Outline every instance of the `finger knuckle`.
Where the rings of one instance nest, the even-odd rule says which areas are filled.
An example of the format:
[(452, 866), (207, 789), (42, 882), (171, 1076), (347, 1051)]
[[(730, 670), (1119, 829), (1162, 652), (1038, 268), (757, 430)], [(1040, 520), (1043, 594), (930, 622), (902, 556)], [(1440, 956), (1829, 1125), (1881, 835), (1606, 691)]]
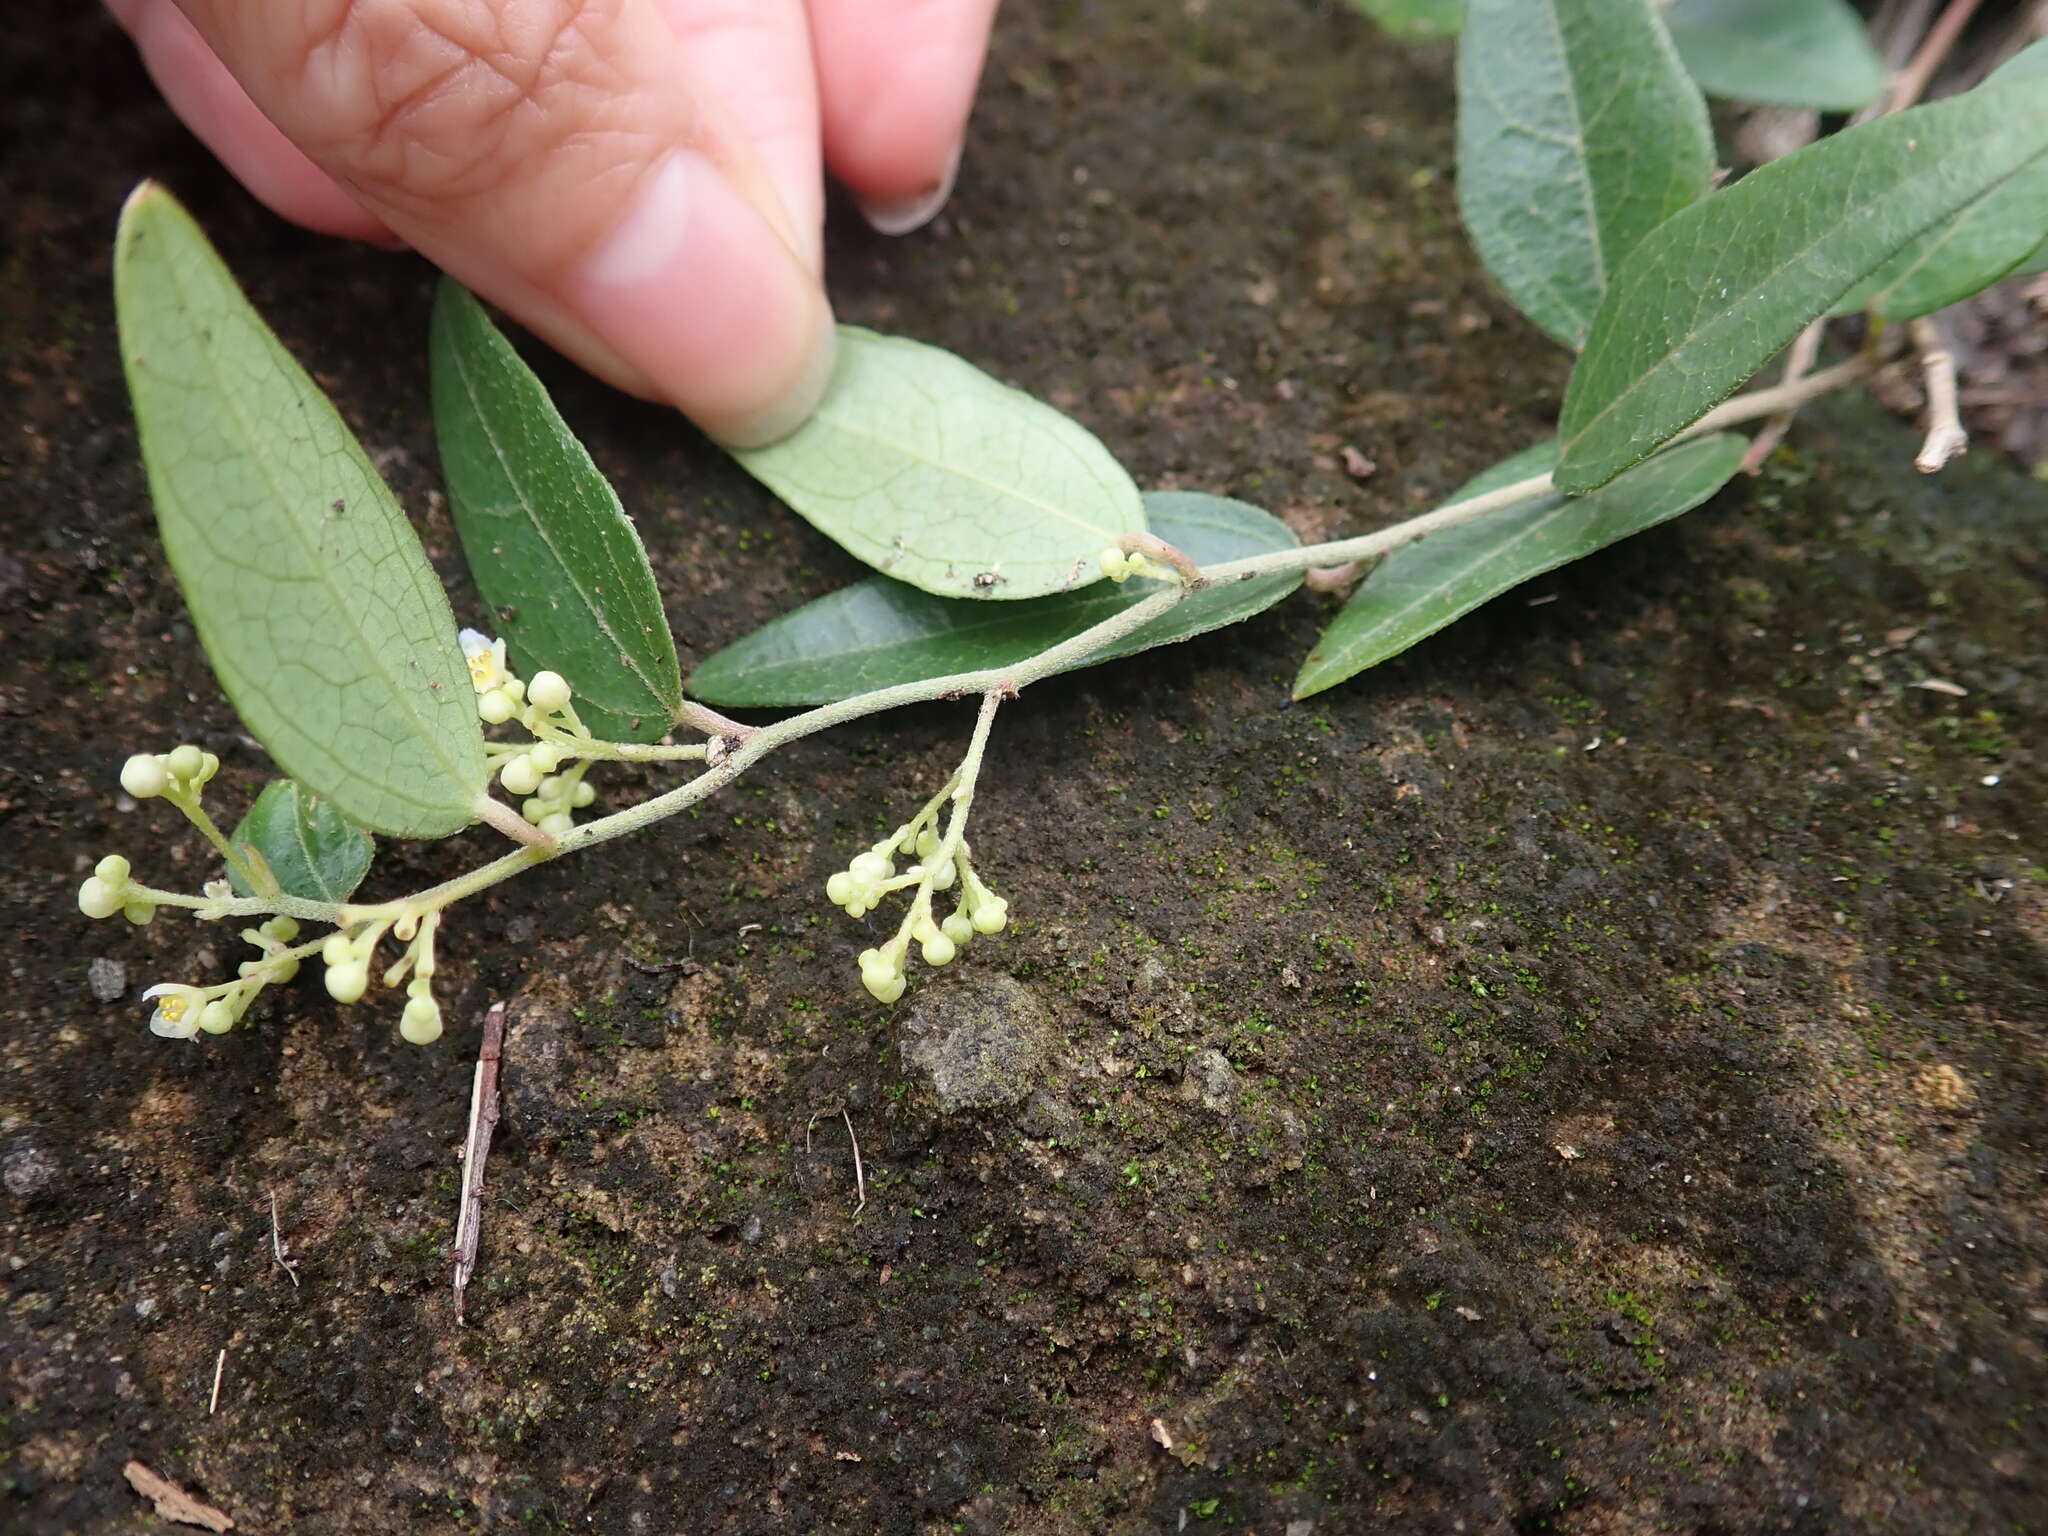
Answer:
[(610, 90), (604, 56), (594, 42), (618, 0), (353, 0), (338, 7), (307, 48), (302, 80), (317, 119), (326, 123), (327, 155), (364, 194), (392, 205), (431, 204), (442, 209), (493, 194), (566, 135), (589, 130)]

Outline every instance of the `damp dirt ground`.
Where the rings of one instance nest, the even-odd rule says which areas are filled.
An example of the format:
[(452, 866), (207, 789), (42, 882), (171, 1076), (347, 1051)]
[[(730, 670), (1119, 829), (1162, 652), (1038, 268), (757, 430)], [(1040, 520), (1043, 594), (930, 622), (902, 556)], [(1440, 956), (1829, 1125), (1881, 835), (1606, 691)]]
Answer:
[[(30, 1533), (166, 1530), (121, 1477), (133, 1457), (257, 1532), (2013, 1532), (2048, 1525), (2048, 808), (2042, 796), (2048, 493), (1982, 456), (1922, 480), (1906, 429), (1864, 405), (1816, 414), (1768, 469), (1686, 518), (1532, 585), (1347, 687), (1291, 707), (1286, 687), (1332, 601), (1302, 596), (1231, 633), (1040, 687), (1002, 712), (974, 840), (1017, 921), (890, 1012), (852, 985), (868, 931), (823, 903), (824, 877), (940, 781), (965, 740), (967, 707), (925, 707), (804, 742), (678, 823), (496, 889), (450, 919), (440, 1044), (405, 1047), (387, 1006), (339, 1010), (301, 982), (233, 1037), (172, 1045), (145, 1032), (142, 986), (225, 975), (235, 936), (168, 915), (142, 931), (80, 919), (72, 888), (109, 849), (170, 884), (209, 877), (195, 841), (114, 793), (123, 755), (189, 738), (222, 755), (221, 803), (252, 794), (265, 770), (213, 685), (151, 529), (112, 330), (107, 249), (124, 192), (151, 173), (183, 195), (401, 491), (466, 616), (475, 610), (438, 496), (423, 360), (431, 277), (419, 262), (302, 237), (253, 208), (176, 128), (96, 7), (21, 25), (0, 65), (0, 349), (6, 976), (0, 1000), (0, 1529)], [(946, 344), (1094, 426), (1143, 482), (1241, 495), (1316, 537), (1383, 524), (1544, 433), (1566, 362), (1492, 293), (1456, 232), (1446, 53), (1398, 51), (1337, 5), (1007, 6), (955, 203), (933, 230), (889, 243), (834, 217), (831, 272), (842, 316)], [(676, 421), (541, 360), (562, 405), (641, 522), (688, 662), (857, 572)], [(511, 1002), (505, 1104), (468, 1324), (456, 1326), (448, 1290), (458, 1162), (481, 1013)], [(466, 868), (488, 841), (388, 848), (371, 889), (398, 892)], [(966, 1038), (992, 1047), (935, 1079), (935, 1053)], [(611, 776), (615, 802), (658, 781)]]

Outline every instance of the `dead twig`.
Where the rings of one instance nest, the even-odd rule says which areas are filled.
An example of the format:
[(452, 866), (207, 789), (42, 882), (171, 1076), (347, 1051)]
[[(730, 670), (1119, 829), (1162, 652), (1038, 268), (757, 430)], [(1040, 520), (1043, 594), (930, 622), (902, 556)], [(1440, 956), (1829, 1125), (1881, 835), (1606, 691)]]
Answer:
[[(858, 1202), (853, 1215), (857, 1217), (863, 1212), (867, 1202), (863, 1163), (858, 1139), (849, 1113), (843, 1105), (840, 1112), (849, 1135), (856, 1178)], [(813, 1130), (817, 1119), (827, 1112), (821, 1110), (813, 1114), (807, 1122), (805, 1149), (807, 1155), (813, 1150)]]
[[(1825, 331), (1826, 321), (1824, 317), (1810, 323), (1790, 344), (1780, 384), (1794, 384), (1808, 373), (1817, 359)], [(1785, 436), (1796, 416), (1796, 409), (1782, 412), (1768, 419), (1745, 454), (1740, 467), (1743, 473), (1754, 476)]]
[(156, 1515), (166, 1520), (199, 1527), (218, 1533), (231, 1532), (236, 1522), (222, 1511), (199, 1500), (137, 1460), (129, 1460), (123, 1468), (124, 1477), (139, 1495), (152, 1501)]
[(848, 1111), (842, 1106), (842, 1117), (848, 1131), (851, 1145), (857, 1184), (858, 1203), (854, 1215), (858, 1216), (864, 1210), (867, 1200), (865, 1189), (864, 1171), (858, 1139)]
[(1929, 29), (1910, 61), (1895, 79), (1884, 101), (1884, 113), (1897, 112), (1917, 102), (1923, 95), (1979, 5), (1981, 0), (1952, 0)]
[(281, 1236), (278, 1214), (277, 1198), (274, 1190), (269, 1192), (271, 1228), (271, 1244), (274, 1261), (287, 1273), (296, 1289), (300, 1283), (294, 1266), (287, 1259)]
[(211, 1417), (217, 1409), (221, 1388), (227, 1351), (224, 1346), (218, 1354), (207, 1413)]
[(456, 1256), (453, 1280), (457, 1325), (465, 1322), (465, 1294), (475, 1266), (481, 1220), (481, 1198), (486, 1160), (499, 1113), (498, 1073), (504, 1044), (505, 1004), (495, 1001), (486, 1012), (478, 1060), (475, 1068), (469, 1124), (463, 1151), (463, 1177), (456, 1238)]
[(1923, 473), (1934, 473), (1967, 450), (1969, 438), (1959, 419), (1955, 360), (1936, 322), (1930, 316), (1909, 321), (1908, 330), (1918, 354), (1927, 394), (1927, 433), (1914, 465)]

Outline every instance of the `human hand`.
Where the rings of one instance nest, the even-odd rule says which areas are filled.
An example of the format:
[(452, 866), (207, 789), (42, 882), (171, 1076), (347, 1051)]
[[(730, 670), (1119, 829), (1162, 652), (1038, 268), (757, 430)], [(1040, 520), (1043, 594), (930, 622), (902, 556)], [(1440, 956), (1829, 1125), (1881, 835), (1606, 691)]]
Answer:
[(929, 220), (949, 194), (996, 0), (108, 0), (173, 109), (251, 191), (283, 216), (321, 231), (413, 247), (615, 386), (674, 404), (713, 435), (739, 446), (771, 441), (802, 423), (831, 377), (834, 333), (822, 283), (822, 166), (850, 187), (878, 230), (903, 234)]

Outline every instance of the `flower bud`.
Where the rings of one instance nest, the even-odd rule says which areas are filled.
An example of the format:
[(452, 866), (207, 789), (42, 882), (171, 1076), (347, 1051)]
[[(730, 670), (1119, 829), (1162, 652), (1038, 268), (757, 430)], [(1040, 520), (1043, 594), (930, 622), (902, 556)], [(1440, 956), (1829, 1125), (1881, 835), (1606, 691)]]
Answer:
[(915, 850), (919, 860), (929, 860), (940, 848), (940, 838), (935, 828), (926, 827), (919, 835), (916, 841)]
[(966, 944), (975, 934), (975, 928), (968, 916), (963, 912), (957, 910), (944, 920), (940, 930), (957, 946)]
[(262, 924), (259, 930), (271, 938), (283, 943), (288, 943), (298, 936), (300, 928), (296, 920), (288, 916), (280, 914), (272, 917)]
[(438, 1039), (442, 1032), (442, 1016), (438, 1004), (429, 996), (414, 996), (406, 1004), (401, 1014), (400, 1033), (407, 1042), (417, 1045), (427, 1045)]
[(126, 793), (138, 800), (151, 798), (161, 795), (169, 785), (169, 775), (161, 759), (151, 754), (136, 754), (126, 760), (120, 774), (120, 783)]
[(578, 780), (571, 797), (571, 804), (577, 808), (586, 808), (594, 803), (596, 796), (595, 788), (589, 782)]
[(835, 906), (847, 906), (854, 894), (854, 883), (850, 874), (844, 871), (833, 873), (827, 882), (826, 891), (828, 898)]
[(507, 690), (501, 687), (480, 695), (477, 704), (479, 717), (485, 722), (491, 724), (501, 724), (511, 719), (518, 711), (518, 704)]
[(543, 816), (536, 825), (541, 832), (554, 837), (562, 837), (573, 831), (575, 824), (571, 815), (563, 811), (554, 811)]
[(1002, 931), (1007, 922), (1007, 901), (1001, 898), (990, 898), (979, 905), (971, 916), (972, 925), (978, 934), (991, 935)]
[(345, 965), (353, 958), (353, 947), (347, 935), (338, 930), (325, 939), (320, 952), (323, 963), (330, 967)]
[(131, 863), (123, 856), (116, 854), (111, 854), (102, 858), (95, 866), (94, 874), (110, 885), (118, 887), (127, 884), (131, 873)]
[(544, 742), (536, 745), (528, 754), (536, 766), (545, 774), (552, 774), (557, 770), (568, 755), (567, 750), (555, 743)]
[(191, 780), (201, 773), (205, 764), (205, 757), (196, 745), (184, 744), (176, 748), (168, 755), (164, 765), (171, 777), (180, 780)]
[(525, 800), (522, 804), (522, 814), (525, 820), (536, 825), (551, 809), (546, 802), (536, 796)]
[(509, 759), (500, 770), (500, 781), (509, 793), (520, 796), (531, 796), (539, 785), (541, 774), (530, 754), (518, 754)]
[(235, 1011), (225, 998), (214, 998), (205, 1005), (198, 1016), (198, 1027), (206, 1032), (218, 1035), (228, 1033), (236, 1022)]
[(96, 920), (107, 918), (122, 910), (126, 902), (121, 889), (96, 875), (83, 882), (79, 888), (77, 899), (80, 910), (87, 917)]
[(348, 1004), (360, 1000), (368, 987), (368, 967), (364, 961), (351, 960), (339, 965), (329, 965), (325, 974), (325, 986), (331, 997), (338, 1002)]
[(1100, 568), (1103, 575), (1113, 582), (1120, 583), (1125, 581), (1130, 573), (1128, 558), (1121, 549), (1114, 547), (1104, 548), (1099, 557)]
[(527, 683), (526, 696), (528, 703), (547, 713), (559, 712), (570, 704), (572, 693), (570, 686), (558, 672), (544, 670), (535, 674)]
[(153, 921), (156, 911), (155, 903), (145, 898), (129, 899), (122, 908), (123, 916), (134, 926), (146, 926)]
[(849, 872), (856, 881), (862, 884), (872, 885), (891, 877), (893, 873), (893, 863), (871, 849), (858, 855), (851, 861)]
[(936, 967), (942, 967), (950, 963), (957, 955), (957, 944), (941, 930), (933, 930), (922, 940), (921, 953), (927, 964)]
[(862, 980), (867, 991), (878, 1001), (885, 1004), (892, 1004), (902, 996), (906, 986), (905, 979), (900, 972), (882, 968), (863, 969)]

